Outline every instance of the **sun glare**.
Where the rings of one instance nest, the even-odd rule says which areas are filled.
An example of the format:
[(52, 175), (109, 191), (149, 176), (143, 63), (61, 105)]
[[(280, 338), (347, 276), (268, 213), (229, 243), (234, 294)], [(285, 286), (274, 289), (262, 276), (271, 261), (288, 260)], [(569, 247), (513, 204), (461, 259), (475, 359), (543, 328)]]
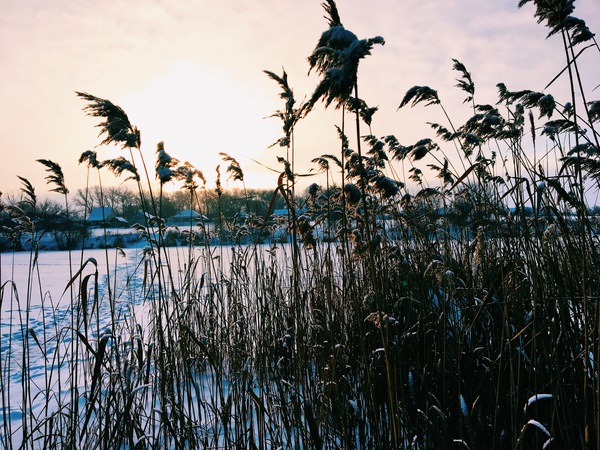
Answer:
[[(203, 172), (209, 185), (213, 184), (216, 177), (216, 166), (222, 163), (218, 152), (225, 152), (237, 158), (242, 166), (256, 165), (251, 159), (260, 159), (260, 155), (277, 137), (277, 123), (263, 119), (272, 112), (273, 106), (266, 101), (264, 93), (250, 90), (247, 85), (212, 67), (182, 63), (171, 66), (166, 72), (143, 85), (120, 103), (133, 123), (141, 130), (143, 151), (148, 161), (153, 161), (157, 142), (164, 141), (166, 152), (181, 161), (187, 161)], [(223, 183), (227, 179), (222, 166)]]

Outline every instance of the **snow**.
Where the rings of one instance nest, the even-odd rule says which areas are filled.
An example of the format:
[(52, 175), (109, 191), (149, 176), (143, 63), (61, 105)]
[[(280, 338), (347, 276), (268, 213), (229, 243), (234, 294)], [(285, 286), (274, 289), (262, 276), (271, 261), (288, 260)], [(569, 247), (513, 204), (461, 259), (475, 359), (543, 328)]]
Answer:
[[(90, 249), (69, 252), (57, 251), (25, 252), (0, 253), (0, 283), (2, 287), (0, 309), (0, 359), (2, 370), (2, 389), (6, 396), (4, 404), (11, 405), (3, 411), (10, 422), (13, 444), (19, 447), (19, 430), (24, 419), (23, 414), (47, 415), (57, 408), (56, 396), (65, 397), (71, 395), (63, 387), (71, 384), (69, 369), (70, 361), (81, 356), (71, 354), (73, 339), (77, 339), (73, 323), (81, 315), (80, 278), (72, 284), (73, 294), (68, 281), (77, 274), (83, 277), (90, 276), (88, 287), (92, 288), (96, 271), (98, 279), (98, 320), (100, 333), (107, 331), (111, 320), (111, 310), (106, 293), (110, 282), (116, 320), (125, 320), (131, 316), (145, 329), (149, 306), (139, 294), (142, 285), (144, 264), (140, 264), (145, 252), (143, 248), (125, 249)], [(167, 258), (176, 264), (188, 258), (187, 249), (175, 247), (164, 249), (168, 253)], [(216, 248), (210, 250), (220, 255), (220, 263), (229, 264), (232, 249)], [(29, 386), (31, 403), (24, 408), (20, 404), (24, 394), (24, 386)], [(194, 249), (193, 258), (205, 258), (206, 249)], [(86, 338), (94, 348), (99, 337), (91, 332)], [(88, 309), (92, 308), (92, 300), (88, 298)], [(6, 440), (1, 429), (0, 442)], [(147, 386), (139, 386), (137, 390), (146, 390)], [(48, 398), (46, 389), (53, 394)], [(91, 364), (86, 359), (82, 364)]]
[(527, 422), (527, 424), (522, 428), (525, 428), (529, 426), (534, 426), (550, 438), (551, 438), (551, 434), (550, 433), (544, 425), (538, 421), (532, 419)]
[(524, 410), (525, 413), (529, 407), (539, 400), (548, 399), (554, 398), (552, 394), (537, 394), (532, 396), (528, 399), (528, 400)]
[[(91, 262), (85, 265), (81, 276), (93, 275), (98, 270), (100, 309), (99, 316), (100, 328), (106, 327), (110, 319), (110, 309), (103, 298), (109, 282), (122, 287), (115, 293), (117, 317), (128, 317), (134, 308), (143, 307), (133, 299), (140, 298), (128, 295), (127, 290), (141, 285), (141, 275), (134, 273), (142, 255), (140, 249), (129, 249), (122, 252), (111, 250), (90, 250), (69, 252), (59, 251), (40, 252), (35, 260), (31, 252), (0, 253), (0, 281), (3, 288), (0, 312), (0, 334), (2, 345), (0, 349), (3, 366), (3, 381), (9, 380), (12, 399), (20, 399), (22, 375), (26, 372), (31, 385), (45, 386), (48, 369), (57, 377), (65, 379), (66, 375), (60, 375), (60, 367), (52, 367), (46, 355), (53, 355), (57, 349), (62, 356), (67, 356), (67, 348), (72, 338), (72, 320), (79, 306), (78, 301), (72, 302), (68, 282), (85, 260), (97, 260), (97, 265)], [(12, 420), (20, 421), (21, 413), (18, 402), (12, 401), (9, 413)], [(45, 399), (40, 395), (33, 403), (42, 407)], [(74, 299), (79, 293), (74, 284)], [(22, 366), (25, 356), (27, 367)], [(27, 348), (27, 354), (23, 355), (23, 348)], [(61, 339), (55, 339), (59, 334)]]

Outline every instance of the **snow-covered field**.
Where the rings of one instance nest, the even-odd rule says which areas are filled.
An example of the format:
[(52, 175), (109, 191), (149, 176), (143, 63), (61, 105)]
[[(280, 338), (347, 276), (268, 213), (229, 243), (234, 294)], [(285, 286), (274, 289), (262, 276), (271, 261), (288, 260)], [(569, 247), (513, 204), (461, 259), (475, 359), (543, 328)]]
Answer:
[[(109, 270), (111, 275), (123, 278), (133, 274), (141, 256), (140, 249), (125, 249), (122, 254), (113, 249), (107, 250), (95, 249), (80, 251), (41, 251), (34, 262), (31, 252), (0, 253), (0, 280), (5, 291), (3, 297), (2, 313), (3, 323), (5, 319), (4, 314), (10, 310), (22, 309), (28, 304), (31, 312), (45, 305), (53, 304), (56, 309), (69, 308), (70, 295), (64, 292), (70, 279), (79, 269), (83, 262), (91, 258), (97, 261), (101, 289), (106, 288), (107, 274)], [(14, 286), (17, 295), (11, 296), (9, 292), (10, 285)], [(93, 272), (91, 264), (84, 274)], [(109, 269), (107, 268), (107, 256)]]
[[(91, 293), (96, 269), (98, 273), (98, 306), (92, 329), (106, 329), (113, 316), (122, 321), (135, 314), (135, 322), (143, 326), (148, 315), (141, 291), (144, 274), (144, 248), (121, 249), (96, 249), (70, 252), (62, 251), (40, 251), (36, 260), (31, 252), (0, 253), (0, 279), (2, 290), (0, 297), (0, 391), (4, 408), (0, 412), (0, 449), (6, 441), (8, 433), (12, 434), (13, 444), (18, 441), (24, 413), (42, 416), (51, 411), (53, 402), (48, 400), (47, 396), (69, 396), (65, 388), (73, 384), (66, 369), (72, 356), (70, 343), (75, 339), (74, 330), (80, 328), (72, 322), (82, 319), (76, 310), (82, 306), (79, 285), (89, 275), (87, 292)], [(168, 248), (168, 257), (177, 272), (179, 265), (183, 266), (189, 255), (186, 248)], [(212, 255), (221, 261), (228, 260), (228, 249), (215, 248)], [(112, 313), (106, 294), (110, 284), (112, 298), (116, 299)], [(203, 258), (207, 250), (194, 250), (194, 257)], [(77, 281), (70, 285), (68, 280), (77, 275)], [(92, 308), (91, 295), (88, 299), (88, 309)], [(198, 271), (206, 265), (202, 262), (198, 266)], [(90, 339), (98, 338), (96, 332)]]
[[(19, 252), (0, 253), (0, 394), (3, 406), (0, 410), (0, 448), (19, 448), (24, 435), (28, 436), (28, 443), (35, 442), (37, 436), (48, 436), (49, 430), (34, 430), (37, 424), (44, 424), (44, 418), (59, 415), (62, 409), (69, 410), (75, 406), (81, 411), (88, 406), (89, 396), (94, 390), (90, 384), (101, 342), (106, 337), (111, 345), (117, 341), (125, 346), (146, 330), (155, 310), (153, 295), (148, 288), (157, 281), (148, 279), (149, 273), (156, 273), (157, 260), (149, 256), (148, 247), (122, 249), (93, 249), (66, 251)], [(232, 260), (245, 264), (246, 247), (215, 246), (195, 248), (183, 247), (161, 248), (161, 266), (172, 275), (172, 282), (164, 278), (161, 283), (173, 283), (175, 291), (189, 280), (203, 280), (207, 273), (227, 275)], [(209, 371), (199, 378), (194, 396), (213, 406), (221, 403), (220, 395), (229, 391), (228, 379), (219, 380), (219, 396)], [(259, 253), (269, 258), (288, 258), (289, 244), (265, 245), (257, 247)], [(199, 420), (202, 427), (212, 427), (214, 413), (206, 410)], [(118, 335), (111, 335), (115, 322)], [(96, 277), (98, 281), (97, 291), (93, 288)]]
[[(120, 253), (115, 250), (89, 250), (74, 252), (52, 251), (40, 252), (35, 261), (31, 252), (0, 253), (0, 279), (2, 288), (0, 311), (0, 367), (4, 410), (0, 418), (1, 423), (0, 438), (4, 438), (4, 422), (9, 419), (13, 431), (18, 430), (22, 421), (24, 386), (27, 385), (34, 413), (43, 414), (42, 408), (47, 407), (48, 403), (44, 390), (53, 385), (56, 393), (61, 392), (60, 383), (70, 384), (60, 372), (65, 362), (69, 357), (67, 349), (72, 335), (72, 298), (76, 299), (79, 293), (74, 282), (74, 293), (67, 287), (72, 276), (76, 274), (84, 261), (95, 260), (97, 264), (88, 263), (81, 275), (85, 276), (98, 270), (99, 292), (101, 299), (109, 281), (122, 290), (121, 301), (116, 307), (118, 314), (123, 315), (135, 304), (130, 301), (133, 297), (125, 294), (125, 280), (129, 279), (128, 290), (140, 283), (135, 271), (142, 253), (139, 249), (130, 249)], [(110, 310), (105, 303), (100, 302), (98, 318), (100, 323), (109, 321)], [(67, 358), (62, 361), (52, 360), (57, 354)], [(57, 345), (63, 346), (65, 350), (57, 349)], [(39, 392), (34, 391), (39, 386)]]

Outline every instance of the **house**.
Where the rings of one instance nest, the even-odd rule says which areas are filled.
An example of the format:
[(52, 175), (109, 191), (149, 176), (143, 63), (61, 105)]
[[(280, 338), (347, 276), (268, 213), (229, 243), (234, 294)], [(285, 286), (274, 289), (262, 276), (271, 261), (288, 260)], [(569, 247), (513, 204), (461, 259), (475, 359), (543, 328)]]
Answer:
[(156, 225), (156, 216), (148, 212), (143, 211), (139, 210), (131, 216), (130, 221), (133, 224), (139, 224), (145, 226), (149, 225), (152, 226)]
[(106, 224), (112, 219), (116, 218), (116, 211), (111, 207), (96, 207), (91, 210), (89, 215), (86, 220), (87, 223), (91, 225), (98, 225), (98, 226)]
[(87, 223), (92, 226), (102, 226), (114, 228), (120, 228), (129, 226), (128, 222), (123, 218), (117, 216), (114, 208), (110, 207), (96, 207), (91, 210), (89, 215), (86, 220)]
[(172, 225), (194, 225), (200, 222), (204, 222), (208, 220), (208, 218), (194, 210), (190, 209), (185, 209), (176, 214), (169, 219), (168, 223)]
[(130, 224), (129, 223), (125, 218), (121, 217), (115, 217), (109, 221), (107, 226), (111, 228), (128, 228)]

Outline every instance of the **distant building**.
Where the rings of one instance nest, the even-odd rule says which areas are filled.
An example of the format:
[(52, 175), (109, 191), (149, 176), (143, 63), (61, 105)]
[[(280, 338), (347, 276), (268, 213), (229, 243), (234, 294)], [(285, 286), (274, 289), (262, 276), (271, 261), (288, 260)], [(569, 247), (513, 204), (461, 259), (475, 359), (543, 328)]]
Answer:
[(130, 225), (128, 221), (125, 218), (121, 217), (116, 217), (112, 219), (108, 222), (108, 227), (115, 228), (128, 228)]
[(113, 207), (96, 207), (91, 210), (89, 215), (86, 220), (89, 224), (96, 225), (100, 225), (116, 217), (116, 213)]
[(128, 222), (124, 218), (116, 216), (116, 211), (111, 207), (96, 207), (92, 209), (85, 222), (92, 226), (102, 226), (114, 228), (120, 228), (129, 226)]
[(190, 209), (185, 209), (176, 214), (169, 219), (169, 224), (176, 225), (188, 225), (190, 224), (194, 225), (199, 222), (204, 222), (208, 221), (208, 218), (194, 210)]
[(154, 226), (156, 223), (156, 216), (145, 211), (139, 210), (131, 216), (130, 221), (133, 224), (139, 224), (143, 226), (148, 226), (146, 225)]

